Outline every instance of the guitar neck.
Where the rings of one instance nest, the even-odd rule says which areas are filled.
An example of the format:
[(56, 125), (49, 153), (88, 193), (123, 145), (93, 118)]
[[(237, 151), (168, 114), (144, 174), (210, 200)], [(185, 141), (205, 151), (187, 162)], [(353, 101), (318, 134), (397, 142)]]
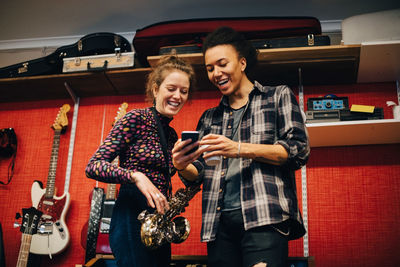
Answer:
[(25, 267), (27, 266), (30, 248), (31, 245), (32, 235), (28, 234), (22, 234), (20, 250), (19, 252), (18, 259), (16, 266), (17, 267)]
[(55, 130), (53, 141), (51, 156), (50, 164), (49, 169), (45, 195), (46, 198), (51, 198), (54, 196), (55, 182), (57, 165), (58, 157), (59, 146), (60, 140), (61, 130)]
[(107, 185), (106, 200), (114, 200), (116, 199), (117, 191), (117, 185), (115, 184), (109, 184)]
[[(106, 200), (116, 200), (117, 194), (117, 185), (115, 184), (109, 184), (107, 185)], [(119, 164), (119, 157), (116, 157), (112, 162), (113, 165), (118, 166)]]

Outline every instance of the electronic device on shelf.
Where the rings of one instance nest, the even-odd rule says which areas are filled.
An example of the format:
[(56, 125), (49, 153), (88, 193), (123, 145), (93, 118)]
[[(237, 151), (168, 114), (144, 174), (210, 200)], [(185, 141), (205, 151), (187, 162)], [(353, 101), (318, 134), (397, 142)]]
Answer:
[(309, 123), (332, 122), (343, 121), (368, 120), (384, 119), (384, 115), (383, 108), (375, 107), (373, 113), (363, 112), (354, 112), (349, 109), (333, 110), (310, 110), (306, 111), (306, 122)]
[(310, 110), (314, 111), (323, 110), (338, 110), (349, 109), (348, 98), (349, 97), (338, 97), (334, 95), (326, 95), (328, 96), (313, 98), (309, 98), (307, 101), (307, 109)]

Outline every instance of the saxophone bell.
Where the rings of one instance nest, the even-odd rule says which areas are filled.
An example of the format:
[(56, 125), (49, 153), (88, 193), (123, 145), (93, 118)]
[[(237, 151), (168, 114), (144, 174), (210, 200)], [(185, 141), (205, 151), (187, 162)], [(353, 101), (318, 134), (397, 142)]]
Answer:
[(192, 187), (178, 189), (176, 193), (169, 202), (170, 208), (165, 214), (161, 214), (156, 211), (154, 213), (150, 213), (146, 210), (142, 211), (137, 218), (142, 223), (141, 228), (141, 241), (147, 248), (156, 249), (163, 245), (165, 242), (180, 244), (188, 238), (190, 231), (190, 224), (188, 220), (181, 216), (175, 216), (183, 212), (188, 205), (189, 200), (193, 198), (196, 193), (200, 190), (200, 186), (196, 186)]
[(172, 243), (176, 243), (177, 244), (181, 243), (187, 239), (191, 230), (189, 221), (184, 217), (180, 216), (174, 218), (171, 223), (171, 230), (168, 232), (172, 233), (171, 240)]

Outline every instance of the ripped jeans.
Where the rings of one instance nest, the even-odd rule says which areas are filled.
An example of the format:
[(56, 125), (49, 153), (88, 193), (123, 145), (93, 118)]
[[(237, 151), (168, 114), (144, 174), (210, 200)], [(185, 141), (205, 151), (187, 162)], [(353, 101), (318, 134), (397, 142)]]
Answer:
[(251, 267), (258, 263), (267, 263), (267, 267), (287, 267), (288, 251), (288, 237), (278, 232), (273, 226), (265, 226), (253, 228), (246, 231), (244, 229), (243, 218), (240, 209), (231, 211), (222, 211), (220, 222), (215, 242), (214, 241), (207, 243), (208, 259), (208, 267)]

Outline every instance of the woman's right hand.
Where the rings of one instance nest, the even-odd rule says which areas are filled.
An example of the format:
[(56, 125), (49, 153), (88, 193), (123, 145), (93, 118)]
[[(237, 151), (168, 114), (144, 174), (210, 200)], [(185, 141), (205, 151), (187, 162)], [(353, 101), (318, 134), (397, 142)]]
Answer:
[(133, 180), (134, 180), (136, 185), (146, 198), (149, 206), (157, 209), (158, 213), (163, 214), (170, 208), (169, 205), (167, 198), (159, 191), (146, 175), (140, 172), (136, 172), (132, 174), (134, 175)]

